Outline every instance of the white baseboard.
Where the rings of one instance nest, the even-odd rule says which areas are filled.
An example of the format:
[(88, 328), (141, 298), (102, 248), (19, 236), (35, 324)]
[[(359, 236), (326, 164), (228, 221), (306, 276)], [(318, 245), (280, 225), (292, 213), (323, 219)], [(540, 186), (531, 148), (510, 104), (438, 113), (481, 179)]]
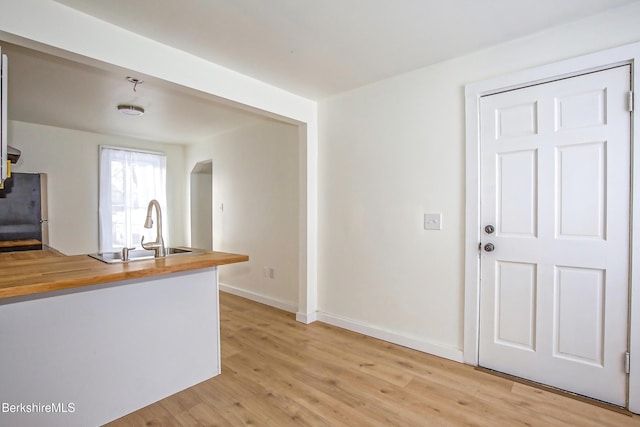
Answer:
[(218, 284), (221, 291), (225, 292), (296, 314), (296, 320), (305, 324), (309, 324), (316, 321), (320, 321), (345, 329), (396, 344), (409, 348), (458, 362), (463, 362), (463, 351), (438, 344), (402, 335), (397, 333), (382, 329), (376, 326), (356, 321), (332, 314), (321, 312), (303, 313), (297, 311), (297, 306), (293, 303), (266, 296), (229, 285), (221, 283)]
[(306, 324), (314, 323), (317, 319), (317, 312), (307, 313), (296, 312), (296, 321)]
[(297, 306), (293, 303), (270, 297), (246, 290), (230, 285), (219, 283), (219, 290), (254, 301), (292, 313), (297, 313)]
[(345, 329), (396, 344), (409, 348), (458, 362), (463, 362), (463, 351), (461, 350), (422, 340), (402, 335), (371, 325), (327, 313), (317, 312), (317, 320)]

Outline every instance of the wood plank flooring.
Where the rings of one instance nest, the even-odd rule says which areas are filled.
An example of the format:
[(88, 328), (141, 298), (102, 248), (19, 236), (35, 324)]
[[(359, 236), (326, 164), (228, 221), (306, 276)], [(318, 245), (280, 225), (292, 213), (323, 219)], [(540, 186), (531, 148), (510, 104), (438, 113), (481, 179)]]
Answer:
[(221, 330), (222, 374), (110, 423), (110, 427), (141, 426), (433, 426), (640, 426), (640, 417), (626, 415), (479, 371), (471, 367), (378, 340), (318, 322), (308, 325), (295, 322), (295, 315), (221, 292)]

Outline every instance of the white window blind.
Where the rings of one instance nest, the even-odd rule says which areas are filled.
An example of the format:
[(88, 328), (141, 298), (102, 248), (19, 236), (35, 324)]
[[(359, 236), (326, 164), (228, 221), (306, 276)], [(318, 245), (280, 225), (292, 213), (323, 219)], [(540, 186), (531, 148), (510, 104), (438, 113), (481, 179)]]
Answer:
[(100, 251), (117, 251), (124, 247), (139, 247), (143, 235), (146, 242), (155, 240), (155, 212), (153, 213), (154, 227), (150, 230), (143, 227), (148, 204), (153, 199), (157, 199), (162, 208), (163, 224), (163, 236), (168, 245), (167, 233), (168, 229), (166, 202), (166, 156), (161, 154), (106, 147), (100, 147), (99, 234)]

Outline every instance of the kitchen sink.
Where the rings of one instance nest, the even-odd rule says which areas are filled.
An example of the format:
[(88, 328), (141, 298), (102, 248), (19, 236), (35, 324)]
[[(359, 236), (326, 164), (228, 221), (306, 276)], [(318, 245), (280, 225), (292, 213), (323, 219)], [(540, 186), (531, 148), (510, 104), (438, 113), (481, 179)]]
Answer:
[[(124, 262), (122, 255), (122, 251), (112, 252), (101, 252), (89, 254), (89, 256), (106, 263), (119, 263), (143, 260), (153, 259), (155, 255), (154, 250), (135, 249), (128, 251), (128, 260)], [(203, 252), (191, 249), (174, 247), (166, 247), (166, 254), (167, 257), (202, 253)]]

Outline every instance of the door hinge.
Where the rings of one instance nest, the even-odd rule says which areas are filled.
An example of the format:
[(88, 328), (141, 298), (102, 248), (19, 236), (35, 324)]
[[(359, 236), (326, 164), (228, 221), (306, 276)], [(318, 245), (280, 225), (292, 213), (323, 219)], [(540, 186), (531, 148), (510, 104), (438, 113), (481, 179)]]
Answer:
[(628, 110), (629, 112), (633, 112), (634, 106), (634, 93), (633, 91), (629, 91), (627, 100), (628, 102)]
[(627, 352), (625, 354), (625, 372), (626, 374), (630, 374), (630, 354), (631, 353)]

